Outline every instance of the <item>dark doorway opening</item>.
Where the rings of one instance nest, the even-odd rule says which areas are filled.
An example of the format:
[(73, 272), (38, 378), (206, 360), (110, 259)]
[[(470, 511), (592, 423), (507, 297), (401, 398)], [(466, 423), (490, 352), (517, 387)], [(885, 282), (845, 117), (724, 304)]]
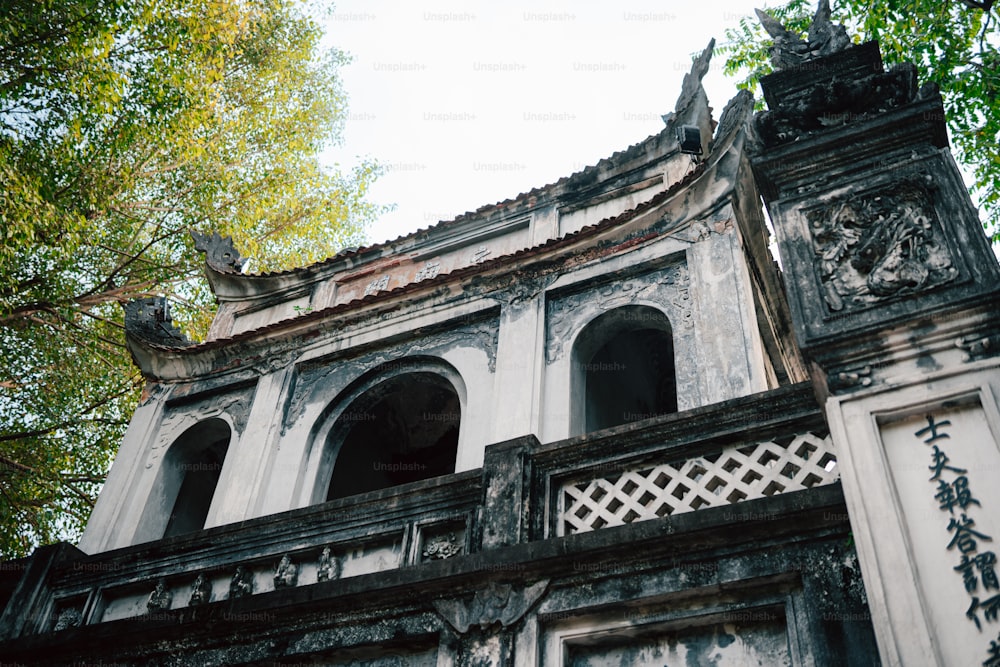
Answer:
[(327, 495), (327, 501), (452, 473), (455, 469), (460, 421), (460, 400), (453, 386), (441, 376), (430, 372), (412, 372), (390, 378), (373, 387), (352, 402), (346, 411), (340, 415), (330, 437), (332, 447), (340, 443)]

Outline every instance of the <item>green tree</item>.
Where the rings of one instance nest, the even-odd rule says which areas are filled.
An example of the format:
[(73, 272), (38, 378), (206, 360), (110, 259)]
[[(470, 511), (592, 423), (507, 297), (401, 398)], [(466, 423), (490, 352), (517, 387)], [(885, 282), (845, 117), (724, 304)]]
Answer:
[[(984, 226), (995, 242), (1000, 241), (1000, 34), (998, 9), (991, 0), (835, 0), (832, 4), (834, 20), (844, 24), (857, 42), (878, 39), (885, 63), (913, 62), (917, 67), (920, 82), (936, 81), (942, 91), (952, 145), (956, 158), (975, 180), (973, 195), (980, 203), (986, 216)], [(772, 42), (756, 18), (746, 17), (737, 28), (728, 30), (720, 53), (726, 55), (725, 73), (744, 77), (739, 86), (752, 90), (759, 99), (758, 80), (771, 71), (768, 50)], [(805, 35), (815, 10), (815, 0), (789, 0), (768, 11), (794, 32)]]
[(378, 170), (369, 162), (346, 173), (321, 168), (318, 151), (339, 137), (346, 99), (337, 76), (346, 55), (320, 49), (321, 29), (298, 0), (7, 0), (0, 9), (0, 558), (26, 554), (37, 544), (75, 537), (84, 525), (143, 385), (124, 346), (121, 302), (160, 293), (179, 303), (180, 323), (197, 339), (212, 319), (211, 298), (188, 229), (232, 234), (243, 254), (254, 258), (254, 270), (277, 270), (316, 261), (358, 242), (377, 210), (364, 197)]

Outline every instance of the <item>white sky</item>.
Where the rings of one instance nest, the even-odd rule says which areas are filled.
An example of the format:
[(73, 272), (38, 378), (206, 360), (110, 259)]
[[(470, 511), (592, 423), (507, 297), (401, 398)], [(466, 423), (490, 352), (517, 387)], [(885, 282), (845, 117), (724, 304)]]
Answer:
[[(347, 167), (357, 162), (357, 156), (369, 156), (387, 167), (369, 197), (376, 203), (397, 205), (369, 229), (370, 242), (385, 241), (565, 177), (663, 129), (661, 115), (672, 110), (693, 54), (703, 50), (713, 36), (721, 45), (726, 29), (764, 3), (759, 0), (700, 0), (696, 2), (631, 0), (621, 4), (588, 0), (498, 3), (438, 0), (418, 4), (392, 0), (338, 0), (326, 27), (330, 43), (353, 55), (353, 62), (341, 71), (350, 106), (342, 145), (328, 152), (326, 158)], [(716, 118), (736, 91), (735, 80), (722, 75), (723, 56), (716, 54), (704, 82)]]

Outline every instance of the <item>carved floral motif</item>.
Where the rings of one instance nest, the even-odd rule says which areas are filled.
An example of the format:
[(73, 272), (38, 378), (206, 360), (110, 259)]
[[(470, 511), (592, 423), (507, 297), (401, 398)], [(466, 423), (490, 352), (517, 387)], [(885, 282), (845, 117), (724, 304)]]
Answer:
[(197, 401), (178, 405), (169, 403), (163, 417), (156, 441), (150, 449), (145, 465), (146, 468), (152, 468), (163, 455), (172, 443), (190, 427), (202, 421), (225, 414), (230, 417), (237, 436), (241, 435), (245, 428), (253, 401), (255, 387), (245, 387), (222, 395), (216, 394)]
[(487, 355), (489, 372), (495, 372), (499, 324), (496, 317), (485, 317), (480, 320), (470, 321), (451, 329), (428, 334), (419, 338), (398, 343), (358, 357), (334, 361), (314, 362), (303, 366), (299, 371), (283, 422), (283, 432), (302, 415), (308, 403), (315, 398), (314, 392), (321, 391), (325, 395), (330, 386), (343, 385), (371, 370), (390, 363), (397, 369), (401, 367), (401, 360), (424, 355), (435, 356), (442, 350), (457, 347), (473, 347), (481, 350)]
[(422, 555), (425, 559), (434, 560), (451, 558), (461, 553), (463, 548), (461, 544), (457, 541), (455, 533), (451, 532), (446, 537), (442, 537), (432, 540), (425, 545)]
[(82, 615), (78, 609), (71, 607), (60, 612), (55, 625), (54, 630), (59, 631), (74, 627), (78, 627), (82, 625)]
[(807, 217), (814, 244), (815, 257), (826, 304), (831, 311), (847, 311), (865, 308), (886, 299), (933, 288), (953, 280), (958, 274), (926, 188), (915, 182), (904, 182), (868, 195), (845, 197), (808, 212)]

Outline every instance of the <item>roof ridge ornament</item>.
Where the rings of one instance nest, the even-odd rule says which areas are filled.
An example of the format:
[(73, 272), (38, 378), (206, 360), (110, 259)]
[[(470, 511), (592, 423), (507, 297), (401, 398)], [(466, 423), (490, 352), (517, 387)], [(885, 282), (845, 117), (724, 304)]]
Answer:
[(691, 69), (684, 76), (682, 81), (681, 92), (676, 102), (674, 111), (660, 115), (665, 124), (669, 125), (677, 120), (682, 124), (690, 123), (691, 119), (687, 118), (687, 112), (696, 100), (699, 92), (703, 95), (702, 81), (709, 68), (710, 61), (714, 52), (715, 44), (715, 39), (713, 38), (699, 56), (692, 61)]
[(175, 348), (189, 346), (195, 344), (188, 339), (179, 328), (174, 325), (170, 313), (169, 302), (164, 296), (156, 296), (134, 299), (124, 304), (125, 318), (124, 322), (127, 335), (133, 338), (152, 344)]
[(831, 19), (832, 15), (829, 0), (820, 0), (818, 7), (808, 31), (808, 39), (804, 40), (798, 35), (790, 31), (775, 17), (760, 8), (754, 10), (762, 25), (775, 41), (770, 50), (772, 64), (775, 70), (794, 68), (806, 62), (844, 50), (852, 44), (843, 24), (834, 24)]
[(224, 237), (217, 232), (213, 232), (211, 236), (200, 233), (194, 229), (190, 229), (189, 233), (194, 240), (196, 250), (205, 253), (208, 266), (214, 270), (223, 273), (240, 273), (245, 261), (234, 244), (232, 237), (228, 236)]

